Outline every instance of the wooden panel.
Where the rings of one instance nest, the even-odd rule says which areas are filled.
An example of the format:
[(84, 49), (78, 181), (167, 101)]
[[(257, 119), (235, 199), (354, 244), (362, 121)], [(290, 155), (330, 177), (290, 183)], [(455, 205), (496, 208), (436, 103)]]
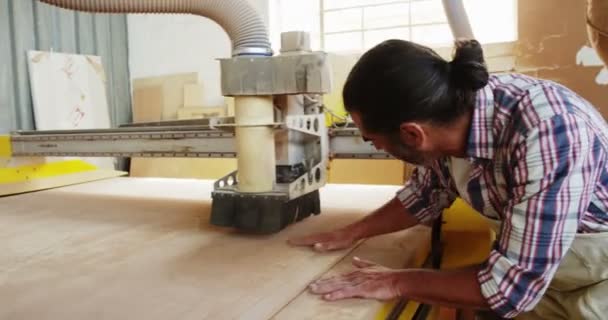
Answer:
[(336, 183), (374, 184), (397, 185), (402, 185), (404, 181), (404, 165), (402, 161), (396, 160), (361, 160), (339, 159), (335, 159), (330, 162), (329, 177), (329, 183)]
[(179, 158), (133, 158), (131, 164), (130, 177), (153, 177), (178, 178), (218, 179), (236, 170), (237, 166), (237, 160), (228, 158), (219, 159), (201, 159)]
[(202, 107), (204, 104), (204, 99), (203, 95), (204, 91), (204, 88), (202, 84), (186, 84), (184, 87), (184, 102), (183, 107)]
[[(267, 319), (276, 314), (301, 293), (309, 283), (338, 263), (349, 251), (318, 254), (307, 248), (295, 248), (287, 245), (286, 240), (291, 236), (334, 228), (352, 222), (392, 197), (397, 187), (328, 186), (321, 191), (323, 211), (320, 215), (298, 223), (277, 234), (262, 236), (247, 235), (208, 225), (212, 181), (118, 178), (0, 199), (0, 299), (3, 303), (0, 318), (37, 319)], [(372, 301), (357, 301), (359, 311), (367, 304), (371, 312), (378, 304)], [(383, 255), (381, 247), (370, 248), (370, 256)]]
[(4, 183), (0, 183), (0, 197), (10, 195), (55, 188), (72, 185), (122, 176), (127, 174), (125, 172), (110, 170), (99, 169), (97, 170), (75, 173), (66, 174), (57, 176), (30, 180), (22, 182)]
[[(153, 77), (139, 78), (133, 80), (133, 91), (135, 92), (141, 88), (154, 87), (161, 87), (162, 93), (162, 107), (163, 111), (161, 120), (177, 120), (177, 110), (184, 106), (184, 86), (187, 84), (196, 84), (198, 81), (198, 74), (194, 72), (195, 73), (184, 73)], [(135, 117), (133, 121), (139, 121)]]
[[(46, 52), (42, 51), (28, 51), (32, 95), (34, 104), (36, 123), (36, 129), (41, 130), (110, 128), (110, 123), (108, 112), (108, 105), (105, 93), (104, 73), (100, 57)], [(100, 167), (108, 169), (114, 169), (114, 158), (87, 158), (86, 160)]]
[[(100, 55), (97, 51), (107, 48), (118, 48), (116, 52), (104, 51), (101, 55), (105, 61), (114, 54), (114, 58), (117, 62), (107, 69), (107, 74), (112, 74), (115, 79), (115, 88), (109, 88), (109, 96), (113, 97), (111, 108), (115, 110), (117, 123), (129, 122), (130, 116), (130, 99), (129, 78), (126, 34), (127, 30), (125, 15), (113, 15), (112, 31), (106, 22), (107, 28), (102, 28), (96, 33), (95, 15), (65, 10), (33, 0), (0, 0), (1, 17), (0, 44), (0, 60), (4, 62), (0, 68), (0, 131), (5, 132), (17, 129), (34, 130), (30, 89), (25, 55), (28, 50), (37, 50), (74, 53), (81, 52), (88, 54)], [(96, 42), (104, 42), (103, 46), (97, 47)]]
[(148, 122), (159, 121), (162, 116), (162, 102), (163, 98), (162, 91), (162, 86), (158, 85), (159, 86), (151, 86), (136, 89), (133, 94), (133, 118), (135, 122)]
[[(354, 256), (372, 261), (390, 268), (419, 267), (427, 256), (430, 248), (430, 228), (423, 226), (419, 226), (409, 230), (376, 237), (366, 241), (354, 250), (322, 277), (327, 277), (347, 272), (353, 269), (351, 262)], [(300, 319), (335, 320), (375, 319), (377, 314), (383, 306), (383, 302), (377, 301), (367, 301), (363, 302), (359, 299), (350, 299), (329, 303), (324, 301), (318, 296), (313, 295), (307, 292), (303, 292), (272, 318), (278, 320)]]
[[(198, 77), (196, 73), (185, 73), (164, 76), (134, 79), (133, 84), (134, 95), (133, 112), (135, 122), (181, 119), (191, 119), (199, 116), (190, 108), (183, 108), (184, 102), (184, 87), (189, 84), (196, 84)], [(202, 179), (218, 179), (237, 169), (236, 159), (200, 159), (178, 158), (131, 158), (130, 176), (135, 177), (197, 178)], [(209, 111), (216, 108), (203, 108)]]
[(177, 110), (177, 120), (193, 119), (197, 119), (215, 117), (222, 117), (226, 116), (226, 107), (184, 107)]

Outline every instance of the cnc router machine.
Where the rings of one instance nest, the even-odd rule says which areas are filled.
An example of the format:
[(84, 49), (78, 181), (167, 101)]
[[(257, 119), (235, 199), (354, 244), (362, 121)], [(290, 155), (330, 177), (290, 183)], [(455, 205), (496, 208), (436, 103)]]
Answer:
[[(288, 32), (281, 35), (281, 52), (273, 56), (266, 29), (260, 18), (245, 0), (175, 0), (171, 1), (105, 0), (40, 0), (60, 7), (89, 12), (120, 13), (182, 13), (198, 15), (212, 19), (222, 26), (232, 40), (232, 58), (220, 59), (222, 95), (235, 98), (235, 116), (230, 118), (126, 124), (114, 129), (55, 131), (22, 131), (13, 133), (10, 137), (12, 157), (50, 156), (139, 157), (237, 157), (238, 171), (228, 173), (214, 184), (211, 220), (212, 224), (261, 233), (277, 232), (289, 224), (320, 212), (318, 189), (326, 183), (326, 169), (330, 158), (388, 158), (387, 154), (378, 151), (361, 139), (357, 129), (347, 121), (341, 126), (327, 128), (322, 95), (331, 91), (329, 66), (324, 52), (311, 52), (309, 36), (306, 32)], [(473, 36), (462, 4), (458, 1), (443, 1), (455, 37), (468, 37)]]

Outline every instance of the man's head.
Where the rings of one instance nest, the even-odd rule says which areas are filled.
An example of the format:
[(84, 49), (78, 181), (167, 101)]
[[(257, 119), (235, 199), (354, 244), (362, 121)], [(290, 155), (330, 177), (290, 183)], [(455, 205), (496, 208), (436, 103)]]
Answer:
[(431, 49), (411, 42), (399, 40), (388, 40), (367, 51), (351, 70), (343, 90), (343, 96), (346, 109), (350, 112), (353, 120), (360, 129), (364, 138), (373, 142), (376, 148), (385, 150), (397, 158), (414, 164), (427, 165), (439, 158), (447, 155), (445, 142), (451, 138), (445, 136), (451, 126), (462, 124), (463, 118), (470, 115), (474, 106), (475, 92), (487, 84), (489, 75), (484, 62), (482, 50), (478, 42), (474, 40), (457, 42), (453, 61), (447, 62)]

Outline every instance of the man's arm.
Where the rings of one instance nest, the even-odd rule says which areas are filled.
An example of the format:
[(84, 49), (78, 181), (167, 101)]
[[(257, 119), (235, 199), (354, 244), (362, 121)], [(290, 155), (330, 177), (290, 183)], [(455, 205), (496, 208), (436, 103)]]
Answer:
[(382, 267), (371, 262), (355, 258), (352, 262), (358, 269), (351, 273), (317, 281), (311, 284), (310, 288), (313, 293), (323, 295), (323, 298), (330, 301), (354, 297), (386, 300), (398, 297), (402, 297), (424, 303), (452, 307), (456, 308), (486, 310), (488, 306), (481, 292), (479, 283), (477, 279), (477, 274), (482, 267), (474, 266), (466, 268), (450, 270), (440, 270), (418, 269), (395, 270)]
[(542, 121), (524, 136), (524, 141), (516, 145), (514, 164), (507, 182), (513, 195), (502, 210), (503, 222), (501, 231), (487, 261), (481, 266), (465, 270), (446, 271), (396, 270), (367, 266), (346, 275), (317, 281), (310, 286), (313, 293), (323, 294), (326, 299), (332, 300), (354, 297), (386, 299), (402, 296), (424, 302), (469, 308), (490, 308), (501, 317), (512, 318), (523, 312), (532, 310), (543, 296), (553, 277), (563, 257), (567, 252), (576, 234), (579, 217), (588, 206), (593, 190), (598, 167), (592, 158), (599, 150), (593, 147), (593, 135), (583, 122), (571, 115), (566, 115)]
[(454, 199), (449, 199), (448, 193), (439, 183), (440, 179), (434, 169), (418, 167), (414, 171), (404, 188), (398, 192), (397, 196), (383, 206), (364, 218), (354, 223), (334, 231), (315, 234), (288, 240), (293, 245), (312, 246), (315, 250), (322, 251), (335, 250), (347, 248), (360, 239), (402, 230), (416, 225), (421, 221), (426, 222), (437, 218), (444, 208), (448, 207)]
[(405, 271), (402, 288), (400, 294), (410, 299), (429, 304), (446, 306), (455, 308), (484, 310), (489, 308), (485, 299), (482, 295), (477, 277), (480, 266), (475, 266), (467, 268), (441, 271), (440, 270), (420, 269), (413, 269)]
[(408, 228), (418, 224), (418, 220), (404, 209), (400, 201), (395, 197), (384, 205), (367, 216), (356, 222), (334, 231), (315, 234), (298, 238), (290, 239), (289, 243), (293, 245), (310, 246), (319, 251), (325, 251), (343, 249), (349, 247), (358, 240), (382, 234), (390, 233)]
[(361, 220), (349, 226), (353, 233), (360, 239), (394, 232), (412, 227), (418, 224), (419, 222), (415, 217), (404, 208), (399, 199), (395, 197), (380, 208), (375, 211)]

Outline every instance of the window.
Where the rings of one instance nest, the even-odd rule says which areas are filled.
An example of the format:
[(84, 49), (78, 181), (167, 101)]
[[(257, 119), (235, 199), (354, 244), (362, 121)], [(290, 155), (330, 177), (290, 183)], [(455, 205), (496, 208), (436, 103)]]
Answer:
[[(311, 32), (311, 44), (314, 50), (322, 50), (330, 52), (362, 52), (387, 39), (395, 38), (413, 41), (435, 47), (450, 46), (453, 39), (441, 0), (270, 0), (270, 28), (275, 50), (280, 49), (280, 32), (299, 30)], [(517, 37), (516, 0), (463, 0), (475, 37), (484, 44), (515, 41)]]

